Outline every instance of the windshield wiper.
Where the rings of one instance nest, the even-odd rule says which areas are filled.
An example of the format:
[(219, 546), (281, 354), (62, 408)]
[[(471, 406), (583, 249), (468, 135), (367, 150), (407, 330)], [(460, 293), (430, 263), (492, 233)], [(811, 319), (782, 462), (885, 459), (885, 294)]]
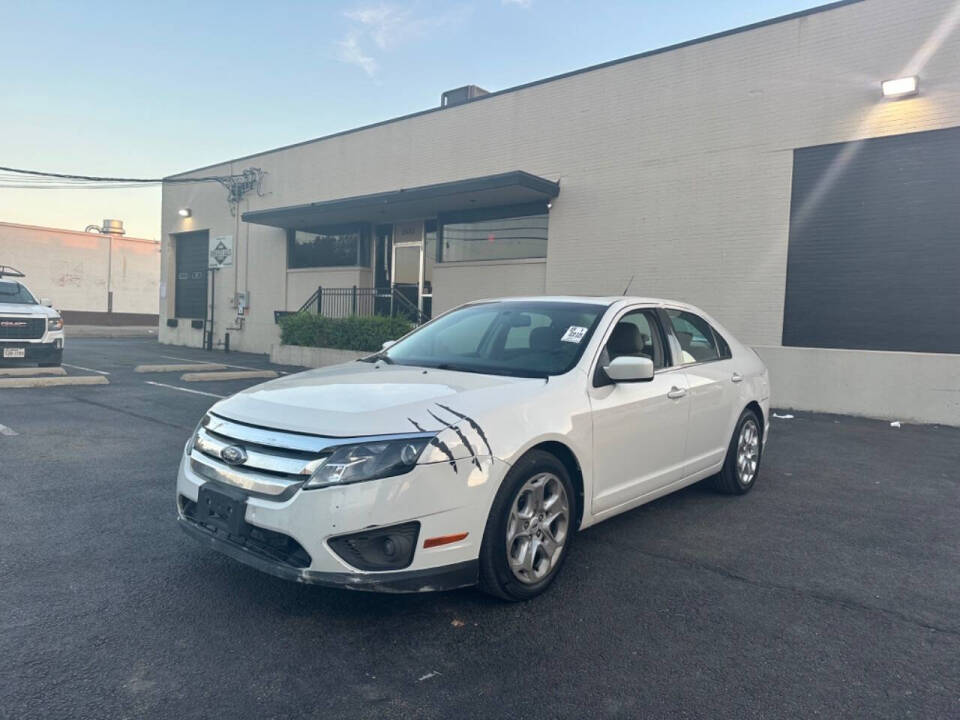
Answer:
[(383, 350), (379, 352), (374, 354), (360, 359), (358, 360), (365, 362), (371, 362), (382, 361), (388, 364), (396, 364)]
[(522, 377), (545, 379), (550, 378), (548, 373), (515, 369), (501, 368), (478, 366), (468, 366), (446, 363), (442, 363), (431, 367), (435, 369), (501, 376)]

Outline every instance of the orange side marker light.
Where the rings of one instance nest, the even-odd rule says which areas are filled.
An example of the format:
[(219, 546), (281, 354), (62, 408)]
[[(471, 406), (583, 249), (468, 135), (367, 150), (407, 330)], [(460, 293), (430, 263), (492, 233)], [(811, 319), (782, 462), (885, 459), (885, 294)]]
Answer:
[(469, 536), (467, 532), (442, 536), (425, 539), (423, 545), (424, 549), (440, 546), (457, 542), (462, 540)]

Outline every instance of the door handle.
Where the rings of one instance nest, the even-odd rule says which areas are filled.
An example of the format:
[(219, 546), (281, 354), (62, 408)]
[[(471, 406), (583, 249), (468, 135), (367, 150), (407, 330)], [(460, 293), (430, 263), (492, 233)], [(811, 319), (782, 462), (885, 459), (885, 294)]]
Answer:
[(687, 395), (687, 390), (683, 388), (679, 388), (674, 385), (668, 393), (667, 392), (667, 397), (671, 399), (679, 399)]
[(742, 381), (743, 379), (743, 375), (742, 375), (738, 372), (734, 372), (730, 380), (734, 383), (738, 383)]

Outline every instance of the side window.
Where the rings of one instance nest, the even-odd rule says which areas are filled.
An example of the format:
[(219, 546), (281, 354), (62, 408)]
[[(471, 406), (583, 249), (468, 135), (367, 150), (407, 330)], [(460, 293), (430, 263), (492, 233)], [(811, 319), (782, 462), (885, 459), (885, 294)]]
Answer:
[(628, 313), (620, 319), (612, 332), (602, 353), (599, 365), (604, 366), (617, 357), (626, 356), (649, 357), (654, 363), (654, 367), (658, 369), (666, 367), (666, 357), (659, 325), (652, 311), (641, 310)]
[[(717, 343), (717, 336), (710, 325), (702, 318), (692, 313), (668, 308), (667, 313), (672, 323), (674, 332), (679, 342), (681, 350), (680, 364), (688, 364), (713, 361), (723, 358)], [(724, 341), (727, 357), (729, 357), (729, 349)]]
[(728, 359), (732, 358), (732, 353), (728, 344), (721, 334), (714, 329), (714, 336), (717, 343), (721, 359)]

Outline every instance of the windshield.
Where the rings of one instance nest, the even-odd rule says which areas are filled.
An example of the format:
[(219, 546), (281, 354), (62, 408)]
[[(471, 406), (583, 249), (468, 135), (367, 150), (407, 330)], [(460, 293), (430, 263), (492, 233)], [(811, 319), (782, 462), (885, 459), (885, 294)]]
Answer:
[(543, 377), (565, 373), (577, 363), (600, 317), (608, 307), (599, 304), (525, 301), (501, 301), (468, 306), (440, 317), (376, 356), (392, 363), (471, 372), (528, 377)]
[(37, 300), (32, 295), (24, 286), (17, 282), (5, 281), (0, 280), (0, 304), (37, 304)]

